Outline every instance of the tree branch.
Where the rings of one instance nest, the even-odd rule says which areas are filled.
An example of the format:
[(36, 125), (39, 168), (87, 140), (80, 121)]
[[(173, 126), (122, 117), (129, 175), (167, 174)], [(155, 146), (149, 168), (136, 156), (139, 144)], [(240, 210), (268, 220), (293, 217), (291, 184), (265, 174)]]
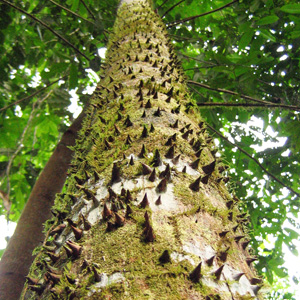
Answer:
[(94, 22), (92, 22), (89, 20), (83, 17), (67, 8), (56, 2), (52, 0), (49, 1), (51, 2), (57, 6), (70, 13), (83, 20), (95, 26)]
[(20, 103), (21, 102), (25, 101), (33, 97), (49, 87), (61, 80), (65, 79), (68, 76), (66, 75), (48, 84), (44, 87), (38, 90), (32, 94), (23, 98), (12, 103), (2, 108), (0, 108), (0, 112), (5, 110), (15, 105)]
[[(37, 101), (32, 104), (32, 109), (29, 116), (27, 123), (19, 139), (17, 148), (12, 155), (9, 160), (6, 168), (7, 186), (7, 193), (8, 201), (11, 203), (10, 199), (9, 201), (10, 191), (10, 171), (14, 160), (19, 153), (23, 147), (23, 143), (25, 138), (25, 136), (32, 120), (34, 116), (36, 108), (36, 106), (40, 107), (41, 103), (47, 99), (53, 91), (51, 90), (45, 97), (40, 100)], [(9, 215), (9, 211), (8, 209), (8, 213)]]
[(274, 103), (258, 99), (235, 92), (228, 90), (217, 88), (213, 88), (208, 85), (201, 83), (196, 82), (194, 81), (188, 80), (187, 82), (188, 84), (192, 84), (198, 86), (211, 90), (219, 92), (221, 92), (237, 96), (244, 99), (260, 103), (265, 104), (274, 104)]
[(191, 57), (180, 52), (177, 54), (180, 58), (181, 55), (183, 58), (190, 59), (197, 61), (200, 61), (198, 62), (209, 64), (213, 66), (220, 66), (217, 64), (212, 62), (206, 61), (200, 59), (195, 57)]
[(266, 174), (284, 187), (299, 197), (300, 197), (300, 193), (297, 192), (292, 188), (283, 183), (283, 182), (267, 170), (257, 159), (253, 157), (247, 152), (239, 146), (231, 142), (224, 136), (218, 131), (206, 123), (206, 125), (209, 129), (215, 133), (229, 144), (234, 147), (236, 147), (243, 153), (248, 157), (254, 161)]
[(180, 20), (167, 24), (167, 28), (170, 28), (179, 24), (180, 24), (193, 20), (197, 18), (203, 17), (207, 15), (211, 14), (215, 12), (223, 9), (233, 4), (234, 3), (240, 1), (238, 0), (233, 0), (233, 1), (227, 4), (223, 5), (223, 6), (210, 11), (204, 13), (199, 15), (190, 17)]
[(162, 16), (162, 18), (165, 17), (166, 13), (167, 14), (177, 6), (181, 4), (181, 3), (185, 1), (186, 0), (183, 0), (179, 1), (179, 2), (175, 4), (166, 11)]
[(205, 102), (203, 103), (198, 103), (196, 104), (200, 107), (206, 107), (204, 106), (210, 107), (214, 106), (229, 107), (254, 107), (273, 108), (283, 108), (289, 110), (296, 111), (300, 111), (300, 107), (287, 105), (281, 104), (256, 104), (250, 103), (252, 104), (246, 103), (228, 103), (224, 102), (224, 103)]
[(188, 87), (193, 91), (199, 95), (203, 98), (207, 98), (197, 90), (191, 86), (189, 85)]
[(90, 9), (88, 7), (83, 0), (80, 0), (80, 1), (84, 6), (87, 10), (93, 19), (96, 20), (95, 16), (94, 15)]
[(84, 57), (89, 61), (91, 60), (83, 53), (78, 49), (71, 43), (66, 39), (50, 27), (45, 23), (34, 16), (25, 11), (12, 3), (5, 0), (0, 0), (2, 2), (12, 7), (22, 13), (26, 15), (46, 28), (50, 31), (56, 36), (60, 39), (64, 41), (67, 45), (74, 49), (75, 51), (76, 52)]

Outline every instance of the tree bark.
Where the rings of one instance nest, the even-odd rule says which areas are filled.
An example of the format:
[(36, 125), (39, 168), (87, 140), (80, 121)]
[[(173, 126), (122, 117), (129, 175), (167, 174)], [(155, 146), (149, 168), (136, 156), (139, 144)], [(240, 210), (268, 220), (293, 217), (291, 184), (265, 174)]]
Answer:
[(183, 72), (170, 42), (164, 25), (158, 16), (151, 10), (149, 2), (144, 0), (121, 1), (107, 53), (106, 66), (94, 95), (79, 139), (76, 145), (75, 158), (66, 189), (66, 194), (57, 196), (55, 207), (57, 217), (48, 222), (48, 236), (31, 269), (28, 281), (23, 292), (23, 299), (144, 299), (259, 299), (259, 290), (262, 279), (258, 278), (251, 264), (255, 259), (247, 248), (249, 241), (246, 231), (247, 215), (239, 211), (239, 200), (229, 193), (225, 185), (229, 178), (222, 173), (226, 168), (216, 156), (216, 149), (206, 130), (193, 99), (189, 96)]
[(41, 243), (45, 237), (43, 230), (43, 223), (51, 217), (50, 210), (54, 203), (55, 195), (60, 192), (65, 182), (67, 176), (67, 172), (72, 158), (73, 152), (69, 147), (74, 146), (78, 131), (81, 127), (84, 116), (83, 111), (63, 135), (47, 164), (36, 182), (16, 227), (15, 231), (9, 242), (0, 262), (0, 299), (7, 300), (19, 299), (23, 287), (30, 267), (33, 261), (32, 251)]

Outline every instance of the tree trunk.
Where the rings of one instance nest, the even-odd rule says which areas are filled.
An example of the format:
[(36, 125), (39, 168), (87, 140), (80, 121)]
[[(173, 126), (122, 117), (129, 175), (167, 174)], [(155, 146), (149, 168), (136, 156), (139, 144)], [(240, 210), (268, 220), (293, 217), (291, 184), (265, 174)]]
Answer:
[(62, 190), (67, 176), (67, 172), (74, 152), (68, 147), (74, 146), (78, 131), (81, 127), (82, 122), (85, 112), (83, 111), (63, 135), (61, 139), (35, 184), (20, 218), (14, 233), (9, 242), (0, 262), (0, 300), (19, 299), (21, 293), (30, 267), (33, 261), (32, 251), (42, 242), (45, 237), (43, 230), (43, 225), (51, 216), (50, 210), (54, 203), (55, 195)]
[(170, 42), (164, 25), (145, 0), (130, 0), (121, 2), (107, 52), (106, 66), (94, 95), (75, 150), (75, 157), (66, 188), (66, 193), (58, 196), (54, 207), (55, 217), (47, 223), (48, 235), (33, 265), (23, 292), (23, 299), (234, 299), (248, 299), (259, 298), (258, 291), (262, 280), (258, 278), (251, 264), (254, 259), (247, 248), (249, 241), (245, 232), (247, 216), (238, 210), (239, 201), (227, 191), (225, 184), (229, 179), (221, 174), (226, 167), (216, 157), (216, 150), (196, 107), (187, 90), (183, 73)]

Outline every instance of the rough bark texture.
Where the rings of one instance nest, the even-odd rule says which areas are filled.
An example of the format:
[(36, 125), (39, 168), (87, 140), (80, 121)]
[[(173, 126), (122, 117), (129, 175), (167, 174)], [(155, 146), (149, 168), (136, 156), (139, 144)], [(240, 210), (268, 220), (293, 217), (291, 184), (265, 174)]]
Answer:
[(54, 203), (56, 193), (60, 192), (65, 182), (67, 176), (67, 172), (72, 158), (73, 151), (67, 147), (74, 146), (77, 134), (81, 126), (84, 113), (81, 114), (64, 134), (43, 171), (36, 182), (21, 216), (13, 236), (12, 236), (4, 253), (1, 259), (0, 266), (0, 299), (7, 300), (19, 299), (23, 287), (26, 280), (26, 276), (33, 261), (32, 250), (42, 243), (45, 236), (43, 232), (43, 223), (51, 217), (50, 210)]
[(23, 295), (24, 299), (49, 299), (53, 298), (72, 299), (257, 299), (260, 281), (250, 264), (254, 259), (247, 248), (248, 238), (245, 232), (246, 215), (238, 210), (239, 201), (227, 191), (225, 184), (229, 179), (222, 174), (225, 167), (215, 156), (216, 151), (186, 87), (183, 72), (168, 39), (164, 25), (157, 15), (151, 10), (148, 2), (143, 0), (122, 1), (108, 48), (105, 69), (92, 100), (92, 104), (76, 147), (76, 155), (68, 182), (66, 194), (57, 196), (56, 206), (57, 216), (48, 222), (49, 235), (32, 267)]

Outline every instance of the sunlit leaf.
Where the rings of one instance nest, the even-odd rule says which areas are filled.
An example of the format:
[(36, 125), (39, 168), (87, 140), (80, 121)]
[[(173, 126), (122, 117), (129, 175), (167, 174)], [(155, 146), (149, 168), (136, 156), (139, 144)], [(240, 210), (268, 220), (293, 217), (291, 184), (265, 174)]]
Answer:
[(300, 14), (300, 3), (296, 3), (294, 4), (289, 4), (285, 5), (280, 8), (281, 10), (287, 13), (294, 14)]

